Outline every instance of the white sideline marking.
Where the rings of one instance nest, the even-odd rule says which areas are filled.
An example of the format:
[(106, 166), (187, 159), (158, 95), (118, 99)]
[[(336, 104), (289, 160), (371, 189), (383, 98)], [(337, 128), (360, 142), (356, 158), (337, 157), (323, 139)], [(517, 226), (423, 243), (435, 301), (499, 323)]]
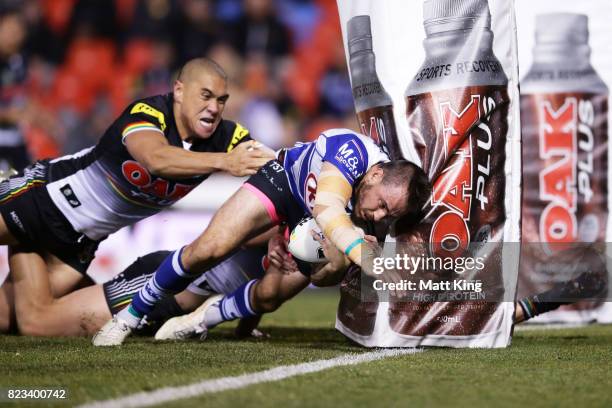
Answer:
[(255, 384), (267, 382), (279, 381), (290, 377), (317, 372), (336, 367), (353, 365), (401, 355), (412, 354), (422, 351), (421, 349), (382, 349), (375, 351), (357, 354), (346, 354), (335, 358), (292, 365), (281, 366), (266, 370), (237, 376), (217, 378), (183, 386), (161, 388), (150, 392), (141, 392), (115, 399), (96, 401), (78, 406), (77, 408), (100, 408), (141, 407), (156, 405), (171, 401), (199, 396), (204, 394), (242, 388)]

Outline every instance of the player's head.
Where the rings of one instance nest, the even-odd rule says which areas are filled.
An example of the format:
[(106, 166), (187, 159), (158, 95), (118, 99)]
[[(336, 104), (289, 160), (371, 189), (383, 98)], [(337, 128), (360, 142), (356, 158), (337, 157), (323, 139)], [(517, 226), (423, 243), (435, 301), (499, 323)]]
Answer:
[(423, 206), (429, 198), (431, 189), (430, 184), (426, 175), (421, 168), (408, 161), (400, 160), (392, 162), (380, 163), (371, 167), (366, 173), (356, 189), (356, 200), (353, 214), (364, 220), (375, 222), (392, 220), (404, 216), (421, 217)]
[(174, 85), (174, 110), (178, 128), (182, 138), (209, 138), (216, 129), (221, 120), (223, 111), (229, 95), (227, 91), (227, 76), (221, 67), (215, 62), (206, 58), (197, 58), (186, 63), (180, 71)]

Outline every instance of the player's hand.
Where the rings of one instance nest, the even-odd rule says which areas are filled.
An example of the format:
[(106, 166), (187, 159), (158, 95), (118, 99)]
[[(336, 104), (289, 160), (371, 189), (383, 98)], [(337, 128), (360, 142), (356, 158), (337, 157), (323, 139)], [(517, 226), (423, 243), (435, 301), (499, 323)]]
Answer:
[(376, 237), (372, 235), (365, 235), (365, 233), (363, 237), (365, 241), (373, 244), (377, 244), (377, 242), (378, 242)]
[(329, 264), (329, 268), (334, 271), (343, 271), (349, 266), (351, 262), (347, 256), (341, 251), (330, 241), (313, 230), (311, 232), (312, 237), (320, 244), (327, 259)]
[(275, 155), (273, 151), (259, 142), (255, 141), (249, 141), (240, 144), (228, 153), (228, 158), (225, 164), (224, 170), (235, 176), (246, 176), (255, 174), (258, 170), (258, 169), (271, 160), (275, 159)]
[(361, 261), (362, 261), (360, 266), (363, 272), (368, 276), (375, 278), (379, 278), (379, 276), (372, 270), (374, 258), (381, 256), (382, 252), (382, 248), (378, 244), (377, 237), (370, 235), (363, 235), (365, 242), (361, 247)]
[(287, 246), (287, 242), (284, 236), (284, 230), (281, 230), (270, 239), (268, 243), (268, 259), (272, 265), (285, 274), (294, 273), (298, 268), (297, 264), (289, 252)]

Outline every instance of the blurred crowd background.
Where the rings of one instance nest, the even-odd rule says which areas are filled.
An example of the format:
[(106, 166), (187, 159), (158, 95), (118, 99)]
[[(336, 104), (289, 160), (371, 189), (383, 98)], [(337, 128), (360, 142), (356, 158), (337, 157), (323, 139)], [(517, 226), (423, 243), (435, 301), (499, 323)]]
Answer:
[(230, 78), (230, 98), (223, 117), (240, 122), (250, 130), (254, 137), (275, 148), (315, 138), (321, 130), (330, 127), (356, 127), (354, 109), (335, 0), (0, 0), (0, 157), (4, 147), (15, 148), (17, 134), (22, 138), (31, 160), (71, 153), (95, 143), (119, 113), (133, 100), (141, 97), (170, 92), (175, 73), (184, 62), (197, 56), (208, 56), (222, 65)]

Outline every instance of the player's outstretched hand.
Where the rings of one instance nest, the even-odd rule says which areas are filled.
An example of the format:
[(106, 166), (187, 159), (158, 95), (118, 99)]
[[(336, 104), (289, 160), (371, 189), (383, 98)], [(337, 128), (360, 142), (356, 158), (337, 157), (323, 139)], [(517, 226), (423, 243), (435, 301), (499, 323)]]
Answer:
[(367, 244), (362, 246), (362, 256), (361, 254), (362, 263), (361, 267), (363, 272), (368, 276), (378, 278), (378, 275), (373, 272), (372, 267), (372, 260), (377, 257), (381, 255), (382, 249), (378, 244), (376, 237), (371, 235), (364, 235), (364, 239)]
[(327, 259), (329, 263), (331, 270), (336, 271), (343, 271), (349, 266), (351, 262), (348, 257), (345, 256), (343, 252), (338, 249), (331, 241), (322, 236), (318, 233), (312, 229), (311, 233), (312, 237), (320, 244)]
[(275, 155), (273, 151), (259, 142), (255, 141), (249, 141), (240, 144), (229, 153), (225, 170), (234, 176), (246, 176), (255, 174), (259, 168), (269, 161), (274, 159)]
[(279, 228), (279, 233), (275, 234), (268, 242), (268, 259), (272, 265), (285, 274), (293, 273), (298, 270), (297, 264), (289, 252), (287, 246), (287, 241), (284, 235), (284, 230)]

